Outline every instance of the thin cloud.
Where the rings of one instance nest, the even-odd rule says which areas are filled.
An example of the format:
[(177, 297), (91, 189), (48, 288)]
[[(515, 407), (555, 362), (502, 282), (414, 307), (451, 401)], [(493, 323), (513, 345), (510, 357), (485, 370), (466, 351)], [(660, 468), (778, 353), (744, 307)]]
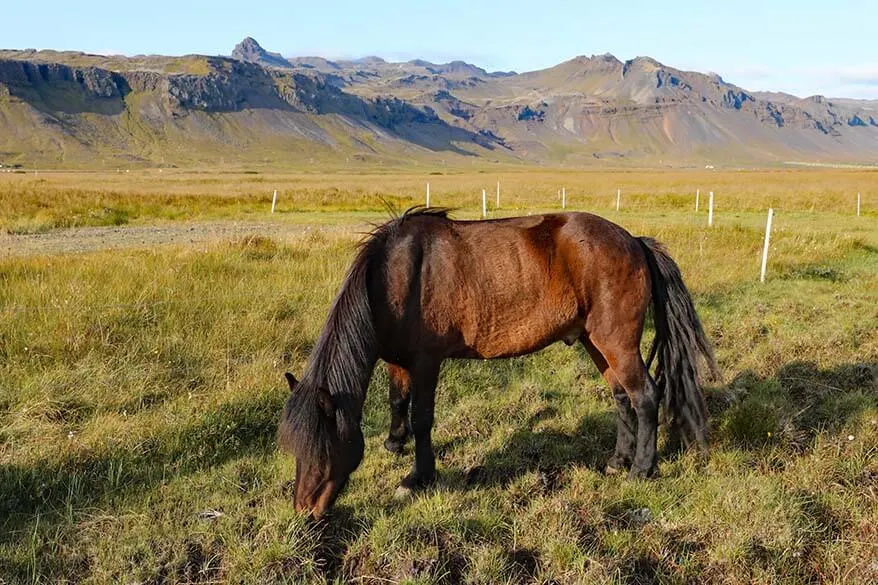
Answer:
[(878, 66), (871, 66), (866, 66), (842, 68), (837, 74), (839, 80), (845, 84), (873, 86), (878, 86)]

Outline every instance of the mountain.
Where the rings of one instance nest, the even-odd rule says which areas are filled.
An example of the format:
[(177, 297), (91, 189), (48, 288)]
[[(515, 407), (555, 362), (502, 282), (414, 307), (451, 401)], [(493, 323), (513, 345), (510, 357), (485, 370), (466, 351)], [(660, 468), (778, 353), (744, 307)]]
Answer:
[(285, 58), (265, 50), (249, 36), (235, 47), (231, 56), (108, 56), (56, 51), (0, 51), (0, 163), (82, 166), (230, 163), (302, 164), (316, 159), (405, 163), (417, 160), (462, 161), (479, 157), (494, 161), (584, 165), (602, 160), (649, 164), (771, 164), (785, 161), (873, 163), (878, 157), (878, 102), (747, 91), (714, 75), (675, 69), (644, 56), (622, 62), (613, 55), (581, 56), (547, 69), (522, 73), (490, 72), (462, 61), (439, 64), (419, 59), (396, 64), (374, 56), (355, 60), (330, 60), (320, 57)]
[(279, 53), (271, 53), (262, 48), (256, 40), (250, 37), (246, 37), (242, 42), (235, 46), (232, 52), (232, 58), (245, 62), (258, 64), (265, 67), (278, 67), (288, 69), (292, 67), (291, 63), (286, 60)]
[(346, 158), (354, 160), (403, 162), (420, 157), (484, 156), (500, 147), (495, 141), (443, 121), (434, 113), (392, 96), (363, 97), (340, 90), (336, 80), (307, 69), (280, 69), (223, 57), (188, 56), (180, 58), (108, 58), (78, 53), (48, 55), (0, 51), (0, 164), (91, 166), (149, 165), (162, 164), (185, 165), (223, 162), (299, 164), (305, 161)]

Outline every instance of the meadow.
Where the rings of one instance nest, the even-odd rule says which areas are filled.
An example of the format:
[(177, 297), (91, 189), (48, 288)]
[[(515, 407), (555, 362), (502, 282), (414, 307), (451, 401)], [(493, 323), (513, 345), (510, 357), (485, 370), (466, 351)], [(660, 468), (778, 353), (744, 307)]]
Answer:
[[(374, 172), (252, 173), (164, 169), (123, 173), (0, 173), (0, 230), (16, 235), (73, 227), (235, 219), (346, 224), (351, 231), (318, 230), (269, 238), (258, 234), (221, 242), (71, 254), (0, 258), (0, 583), (723, 583), (866, 583), (878, 581), (878, 212), (873, 198), (876, 172), (835, 170), (709, 171), (438, 170), (386, 169)], [(705, 462), (690, 454), (662, 461), (660, 479), (636, 482), (601, 473), (615, 440), (613, 400), (582, 348), (556, 345), (535, 355), (508, 360), (446, 363), (438, 387), (435, 431), (439, 482), (409, 502), (394, 501), (393, 491), (411, 463), (411, 449), (398, 458), (381, 447), (389, 423), (386, 374), (377, 368), (365, 409), (366, 458), (329, 519), (313, 524), (291, 509), (294, 461), (277, 451), (273, 433), (288, 390), (282, 372), (301, 373), (355, 248), (358, 228), (387, 216), (386, 205), (402, 209), (421, 202), (429, 180), (433, 204), (458, 208), (454, 217), (478, 218), (481, 189), (487, 188), (491, 205), (497, 180), (502, 185), (500, 216), (558, 209), (557, 190), (566, 187), (569, 209), (597, 212), (629, 229), (664, 241), (682, 269), (724, 374), (706, 388), (711, 415), (711, 457)], [(767, 282), (758, 281), (766, 208), (776, 211)], [(706, 227), (706, 194), (716, 192), (716, 226)], [(865, 195), (862, 217), (855, 216), (856, 192)], [(274, 189), (279, 191), (278, 214), (268, 214)], [(701, 212), (694, 213), (695, 189), (701, 189)], [(618, 188), (622, 188), (622, 210), (614, 211)]]
[(694, 205), (696, 188), (701, 190), (701, 209), (706, 211), (708, 190), (716, 192), (716, 207), (719, 212), (764, 212), (770, 205), (789, 212), (849, 215), (856, 210), (856, 192), (864, 192), (866, 214), (875, 213), (875, 194), (866, 192), (878, 183), (878, 171), (826, 170), (754, 170), (748, 171), (650, 170), (586, 171), (502, 168), (418, 170), (411, 167), (351, 172), (344, 167), (319, 167), (315, 170), (295, 172), (201, 169), (145, 169), (113, 172), (37, 171), (0, 173), (0, 232), (19, 234), (37, 233), (59, 228), (111, 225), (136, 225), (183, 220), (268, 219), (274, 190), (278, 191), (277, 221), (301, 221), (302, 213), (350, 213), (353, 220), (364, 214), (385, 218), (388, 206), (399, 209), (424, 203), (426, 183), (431, 183), (431, 204), (458, 209), (461, 217), (477, 217), (480, 212), (482, 188), (487, 190), (489, 208), (493, 208), (497, 180), (501, 182), (501, 213), (523, 213), (559, 209), (558, 191), (565, 187), (571, 208), (605, 214), (614, 211), (617, 189), (622, 189), (622, 209), (645, 213), (682, 210)]

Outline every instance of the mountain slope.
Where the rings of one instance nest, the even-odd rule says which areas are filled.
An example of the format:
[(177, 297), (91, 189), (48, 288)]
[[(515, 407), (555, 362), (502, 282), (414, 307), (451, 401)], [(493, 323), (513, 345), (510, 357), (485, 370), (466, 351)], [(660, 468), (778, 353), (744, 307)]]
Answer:
[(488, 71), (461, 61), (439, 64), (418, 60), (392, 64), (377, 57), (332, 61), (318, 57), (282, 58), (248, 37), (233, 49), (232, 58), (192, 55), (181, 57), (147, 56), (125, 57), (49, 51), (0, 51), (0, 163), (43, 164), (193, 164), (220, 160), (298, 164), (316, 158), (405, 162), (413, 158), (461, 160), (475, 156), (499, 160), (580, 164), (604, 159), (689, 164), (704, 162), (769, 163), (791, 160), (818, 162), (872, 162), (878, 159), (878, 109), (875, 102), (747, 91), (713, 75), (678, 70), (643, 56), (624, 62), (611, 55), (573, 58), (552, 68), (519, 74)]
[(80, 165), (100, 161), (105, 165), (137, 162), (145, 164), (185, 164), (221, 160), (296, 162), (317, 157), (354, 157), (389, 160), (430, 156), (435, 151), (449, 157), (488, 153), (499, 146), (476, 133), (450, 126), (433, 114), (392, 97), (368, 99), (343, 92), (320, 74), (282, 71), (226, 58), (206, 57), (204, 61), (205, 74), (133, 70), (110, 71), (95, 67), (77, 67), (0, 58), (0, 162)]
[(478, 111), (470, 116), (471, 123), (498, 133), (513, 150), (521, 143), (549, 155), (553, 149), (569, 159), (570, 152), (615, 157), (659, 157), (685, 160), (716, 157), (767, 162), (797, 157), (838, 160), (874, 160), (878, 152), (878, 121), (861, 103), (827, 100), (822, 98), (771, 100), (727, 83), (717, 76), (676, 70), (643, 56), (623, 63), (611, 55), (578, 57), (552, 68), (490, 81), (478, 87), (455, 90), (452, 97), (471, 103)]

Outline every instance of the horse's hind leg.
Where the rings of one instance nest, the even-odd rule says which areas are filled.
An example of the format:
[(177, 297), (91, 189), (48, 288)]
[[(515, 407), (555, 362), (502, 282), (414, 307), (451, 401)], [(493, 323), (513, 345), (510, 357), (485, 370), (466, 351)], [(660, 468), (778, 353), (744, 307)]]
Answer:
[[(629, 477), (634, 478), (650, 478), (658, 475), (658, 468), (656, 448), (658, 421), (659, 398), (657, 387), (650, 376), (639, 352), (637, 337), (632, 336), (627, 342), (625, 336), (617, 335), (606, 339), (596, 339), (593, 335), (589, 338), (610, 369), (612, 378), (605, 376), (609, 381), (613, 378), (623, 388), (629, 402), (614, 392), (621, 419), (626, 420), (625, 429), (620, 429), (620, 433), (623, 437), (621, 462), (625, 462), (627, 442), (630, 438), (628, 433), (631, 429), (630, 408), (636, 417), (635, 450)], [(618, 462), (613, 458), (610, 463)]]
[(387, 364), (387, 369), (389, 377), (389, 399), (391, 414), (391, 422), (388, 436), (384, 443), (385, 448), (392, 453), (400, 454), (410, 435), (411, 429), (409, 419), (409, 410), (411, 383), (411, 375), (409, 371), (397, 365)]
[(613, 394), (617, 410), (617, 432), (615, 449), (613, 454), (608, 461), (605, 468), (606, 474), (616, 474), (623, 470), (630, 468), (635, 456), (637, 424), (637, 417), (625, 389), (615, 376), (603, 356), (586, 336), (582, 336), (581, 341), (604, 379), (607, 383)]
[(658, 468), (656, 447), (658, 420), (659, 397), (657, 388), (646, 368), (639, 353), (635, 351), (609, 360), (615, 375), (625, 389), (637, 418), (636, 450), (629, 476), (633, 478), (650, 478), (658, 475)]

